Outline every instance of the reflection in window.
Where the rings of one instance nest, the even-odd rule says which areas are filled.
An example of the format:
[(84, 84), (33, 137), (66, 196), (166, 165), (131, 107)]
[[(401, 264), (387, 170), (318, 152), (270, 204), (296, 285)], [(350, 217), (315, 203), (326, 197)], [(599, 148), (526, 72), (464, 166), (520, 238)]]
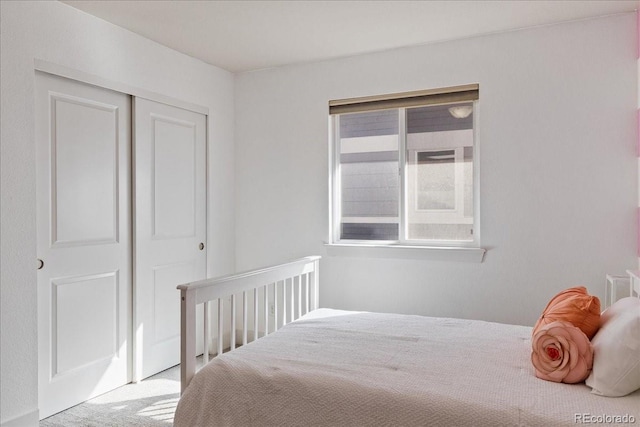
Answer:
[(444, 151), (430, 151), (417, 153), (417, 197), (416, 204), (418, 210), (455, 210), (455, 162), (453, 149)]

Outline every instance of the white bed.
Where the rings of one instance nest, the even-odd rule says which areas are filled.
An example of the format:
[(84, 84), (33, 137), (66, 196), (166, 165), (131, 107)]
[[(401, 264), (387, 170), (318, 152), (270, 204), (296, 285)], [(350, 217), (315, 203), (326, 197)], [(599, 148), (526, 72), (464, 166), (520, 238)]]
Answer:
[[(186, 385), (175, 415), (175, 426), (294, 426), (417, 426), (516, 425), (539, 426), (572, 425), (599, 417), (625, 417), (640, 422), (640, 391), (621, 398), (607, 398), (593, 395), (585, 384), (571, 385), (548, 382), (536, 378), (530, 361), (532, 328), (479, 321), (374, 313), (364, 313), (319, 309), (308, 313), (274, 333), (215, 358)], [(313, 297), (310, 308), (317, 302), (317, 259), (313, 259), (313, 280), (299, 281), (301, 285), (315, 284), (316, 288), (298, 295)], [(187, 285), (181, 288), (184, 297), (189, 289)], [(190, 373), (183, 371), (183, 378), (191, 379)], [(194, 345), (188, 357), (195, 357)], [(272, 274), (264, 284), (274, 281)], [(254, 277), (250, 272), (243, 277)]]

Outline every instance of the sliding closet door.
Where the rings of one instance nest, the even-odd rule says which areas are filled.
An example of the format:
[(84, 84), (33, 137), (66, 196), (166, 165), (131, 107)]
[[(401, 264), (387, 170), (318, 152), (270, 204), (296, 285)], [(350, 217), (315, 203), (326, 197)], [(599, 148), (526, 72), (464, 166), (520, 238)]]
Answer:
[(204, 115), (140, 98), (134, 98), (135, 205), (134, 210), (135, 234), (135, 288), (136, 380), (142, 379), (179, 363), (180, 315), (179, 292), (175, 289), (178, 284), (204, 279), (206, 275), (206, 122)]
[(131, 257), (130, 96), (45, 74), (37, 73), (36, 81), (37, 228), (38, 305), (39, 411), (43, 418), (129, 382), (131, 378)]

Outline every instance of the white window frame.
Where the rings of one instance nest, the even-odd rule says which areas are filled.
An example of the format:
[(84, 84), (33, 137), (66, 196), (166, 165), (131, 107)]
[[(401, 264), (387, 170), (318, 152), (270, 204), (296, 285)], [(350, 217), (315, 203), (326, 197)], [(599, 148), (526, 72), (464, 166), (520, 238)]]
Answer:
[[(479, 107), (479, 101), (473, 101), (473, 231), (472, 240), (467, 241), (451, 240), (429, 240), (407, 239), (408, 208), (406, 199), (408, 195), (406, 187), (408, 182), (407, 157), (406, 112), (407, 108), (399, 108), (399, 171), (400, 177), (399, 240), (361, 240), (341, 239), (341, 198), (340, 165), (339, 114), (329, 116), (329, 133), (330, 139), (329, 148), (329, 228), (329, 246), (342, 247), (380, 248), (428, 249), (435, 254), (435, 259), (455, 259), (481, 262), (484, 256), (485, 250), (480, 247), (480, 182), (479, 151), (480, 143), (478, 135)], [(416, 252), (410, 251), (412, 255)], [(442, 148), (448, 150), (452, 148)]]

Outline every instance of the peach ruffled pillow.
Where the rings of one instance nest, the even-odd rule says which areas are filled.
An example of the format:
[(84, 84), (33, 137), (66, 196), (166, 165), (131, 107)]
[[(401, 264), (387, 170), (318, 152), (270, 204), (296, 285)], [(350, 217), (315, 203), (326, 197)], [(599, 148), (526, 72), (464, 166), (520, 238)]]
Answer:
[(584, 286), (578, 286), (564, 290), (552, 298), (534, 327), (533, 332), (533, 337), (542, 326), (558, 321), (567, 322), (577, 327), (586, 335), (589, 340), (595, 335), (600, 326), (600, 302), (597, 296), (589, 295)]

